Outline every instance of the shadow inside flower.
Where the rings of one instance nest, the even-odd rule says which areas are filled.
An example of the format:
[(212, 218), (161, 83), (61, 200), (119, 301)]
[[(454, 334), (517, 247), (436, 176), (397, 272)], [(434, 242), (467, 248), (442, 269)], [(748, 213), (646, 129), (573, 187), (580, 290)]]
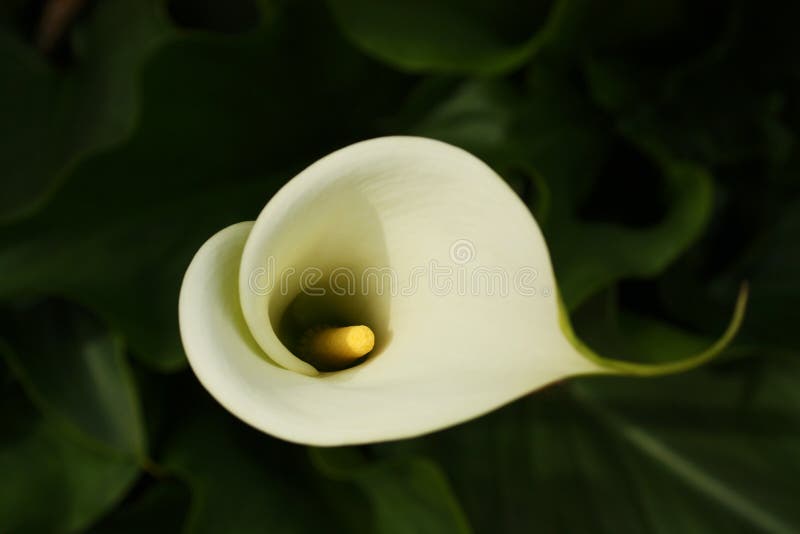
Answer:
[[(274, 251), (277, 280), (272, 283), (272, 290), (268, 296), (269, 322), (278, 338), (291, 353), (313, 365), (320, 371), (338, 371), (308, 360), (302, 349), (303, 339), (309, 332), (319, 328), (366, 325), (375, 333), (375, 347), (368, 355), (355, 361), (349, 367), (360, 364), (380, 354), (390, 340), (390, 307), (393, 288), (391, 280), (382, 280), (380, 270), (390, 265), (384, 234), (378, 212), (363, 194), (355, 189), (339, 187), (335, 190), (316, 197), (321, 202), (313, 202), (303, 210), (307, 215), (301, 228), (306, 235)], [(295, 245), (299, 242), (305, 245), (301, 248)]]

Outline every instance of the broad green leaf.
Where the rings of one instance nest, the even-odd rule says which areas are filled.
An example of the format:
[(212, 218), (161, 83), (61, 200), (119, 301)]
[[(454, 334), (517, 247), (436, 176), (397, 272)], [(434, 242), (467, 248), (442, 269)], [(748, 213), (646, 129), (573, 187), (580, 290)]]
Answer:
[[(662, 272), (701, 235), (711, 215), (712, 201), (712, 180), (706, 171), (694, 165), (659, 158), (658, 163), (667, 191), (664, 196), (668, 204), (667, 212), (655, 225), (648, 227), (632, 227), (611, 223), (586, 223), (573, 215), (558, 225), (552, 225), (549, 235), (553, 244), (552, 252), (559, 277), (559, 285), (568, 306), (573, 307), (589, 296), (623, 278), (652, 278)], [(628, 201), (633, 205), (640, 200), (629, 196)], [(550, 189), (553, 197), (558, 197), (558, 191)]]
[(689, 323), (698, 324), (711, 318), (719, 322), (725, 296), (740, 279), (747, 279), (751, 288), (751, 296), (747, 319), (741, 331), (741, 341), (754, 350), (764, 348), (773, 351), (787, 350), (796, 353), (800, 348), (795, 332), (794, 312), (800, 304), (800, 286), (797, 275), (800, 264), (800, 260), (795, 243), (800, 224), (800, 202), (794, 200), (787, 203), (787, 208), (771, 215), (773, 220), (765, 224), (741, 257), (734, 264), (727, 264), (725, 270), (717, 275), (710, 283), (698, 274), (696, 265), (690, 263), (675, 271), (663, 281), (663, 293), (673, 293), (679, 285), (683, 290), (667, 301), (672, 314), (681, 314)]
[(74, 532), (83, 530), (119, 501), (132, 485), (138, 473), (137, 464), (132, 460), (91, 446), (63, 432), (59, 423), (37, 413), (19, 391), (5, 391), (0, 401), (0, 417), (3, 427), (0, 441), (0, 532)]
[[(650, 55), (623, 55), (605, 50), (585, 58), (583, 62), (589, 93), (596, 102), (611, 114), (621, 127), (637, 137), (656, 140), (678, 155), (710, 165), (747, 165), (752, 177), (754, 159), (768, 159), (772, 166), (781, 165), (790, 155), (797, 136), (791, 127), (792, 96), (797, 90), (795, 54), (800, 43), (788, 27), (797, 14), (797, 6), (787, 6), (784, 16), (774, 16), (779, 10), (761, 5), (740, 3), (713, 18), (712, 26), (701, 29), (705, 37), (693, 40), (705, 44), (683, 61), (653, 61)], [(675, 13), (688, 21), (699, 21), (689, 8)], [(743, 83), (731, 84), (730, 80), (741, 79), (744, 72), (749, 73)], [(775, 169), (765, 169), (765, 174), (774, 174)], [(753, 23), (759, 25), (759, 31), (753, 31)]]
[(141, 495), (129, 502), (124, 502), (115, 510), (92, 527), (88, 532), (92, 534), (139, 534), (143, 533), (156, 534), (160, 533), (169, 534), (180, 532), (185, 522), (190, 502), (190, 494), (186, 485), (177, 480), (165, 479), (154, 483)]
[(328, 530), (336, 531), (337, 522), (334, 514), (325, 507), (315, 481), (308, 476), (308, 462), (301, 448), (280, 442), (246, 427), (208, 402), (196, 402), (203, 410), (183, 419), (166, 445), (163, 464), (168, 470), (187, 482), (192, 492), (192, 500), (185, 528), (185, 532), (200, 533), (236, 532), (243, 534), (250, 532), (318, 532)]
[(750, 361), (663, 378), (651, 379), (594, 378), (577, 380), (540, 393), (475, 422), (432, 437), (428, 443), (420, 442), (415, 448), (438, 451), (437, 458), (445, 468), (473, 524), (481, 531), (529, 532), (532, 524), (544, 531), (639, 532), (795, 532), (800, 521), (793, 497), (798, 492), (800, 403), (796, 393), (797, 367), (792, 360)]
[(525, 2), (506, 0), (490, 4), (478, 2), (456, 2), (451, 0), (419, 1), (396, 3), (384, 0), (373, 1), (359, 0), (329, 0), (328, 4), (343, 31), (353, 42), (367, 53), (400, 69), (411, 72), (434, 72), (492, 74), (502, 73), (518, 67), (534, 54), (557, 28), (562, 11), (566, 2), (562, 0)]
[(371, 531), (389, 534), (394, 533), (416, 532), (421, 533), (458, 532), (462, 533), (471, 531), (465, 516), (445, 476), (434, 462), (424, 458), (412, 457), (370, 462), (355, 448), (325, 449), (313, 448), (309, 450), (315, 464), (322, 473), (334, 479), (350, 482), (366, 494), (372, 506), (374, 526)]
[[(653, 384), (631, 383), (621, 386), (609, 380), (575, 384), (575, 395), (583, 407), (607, 432), (615, 434), (630, 452), (632, 486), (640, 491), (654, 481), (667, 479), (658, 492), (642, 500), (654, 523), (663, 525), (666, 532), (670, 524), (682, 530), (707, 530), (730, 521), (741, 529), (774, 532), (791, 532), (796, 530), (800, 520), (793, 497), (799, 490), (800, 458), (796, 455), (800, 437), (796, 430), (800, 421), (800, 403), (795, 386), (800, 376), (795, 361), (785, 360), (758, 364), (743, 362), (738, 370), (698, 373), (682, 378), (663, 379)], [(666, 510), (658, 506), (659, 494), (675, 500), (677, 511)], [(660, 466), (653, 480), (635, 465)], [(679, 389), (682, 395), (677, 400), (672, 392)], [(689, 495), (681, 495), (681, 488), (688, 488)], [(748, 376), (757, 368), (757, 377)], [(701, 503), (709, 503), (709, 508), (704, 510)]]
[(10, 28), (17, 26), (21, 18), (23, 17), (25, 8), (25, 0), (10, 0), (3, 3), (0, 7), (0, 25), (9, 27)]
[(5, 387), (9, 386), (14, 379), (4, 360), (5, 359), (0, 358), (0, 390)]
[(794, 332), (795, 324), (791, 317), (800, 304), (800, 281), (797, 276), (800, 271), (800, 251), (796, 245), (796, 239), (800, 232), (800, 202), (794, 202), (780, 219), (768, 232), (757, 246), (748, 260), (751, 284), (753, 288), (752, 311), (752, 319), (747, 326), (746, 333), (763, 343), (800, 350), (800, 345)]
[(655, 64), (681, 64), (709, 51), (736, 20), (739, 5), (731, 6), (727, 3), (710, 2), (701, 4), (687, 0), (655, 0), (645, 3), (634, 0), (572, 0), (565, 3), (558, 28), (547, 44), (545, 52), (558, 58), (563, 63), (568, 64), (586, 57), (613, 55), (632, 62), (641, 62), (643, 66)]
[[(250, 216), (270, 193), (269, 185), (253, 183), (223, 188), (209, 188), (200, 194), (162, 193), (157, 199), (149, 200), (149, 188), (135, 181), (135, 171), (127, 170), (128, 190), (123, 193), (118, 186), (103, 187), (101, 178), (107, 170), (122, 177), (127, 161), (111, 159), (79, 176), (58, 197), (48, 211), (20, 229), (25, 237), (0, 249), (0, 263), (8, 274), (0, 283), (0, 293), (7, 297), (30, 294), (55, 294), (79, 302), (95, 310), (117, 330), (121, 331), (137, 356), (157, 369), (171, 370), (183, 365), (184, 359), (177, 335), (177, 294), (181, 277), (191, 256), (205, 237), (220, 227)], [(51, 222), (73, 212), (76, 206), (82, 206), (67, 225), (53, 226)], [(83, 187), (95, 188), (97, 200), (83, 194)], [(103, 195), (116, 195), (111, 203), (99, 204)], [(204, 213), (203, 221), (192, 219), (194, 213)], [(21, 237), (19, 233), (8, 232), (12, 239)]]
[(67, 428), (85, 439), (93, 440), (95, 447), (106, 447), (112, 452), (142, 463), (146, 457), (146, 442), (140, 412), (138, 397), (120, 340), (107, 331), (85, 312), (58, 302), (44, 302), (17, 308), (3, 314), (3, 324), (0, 335), (8, 344), (7, 350), (0, 351), (33, 401), (53, 420), (62, 421)]
[[(256, 32), (234, 37), (190, 34), (161, 47), (145, 67), (139, 127), (127, 143), (80, 162), (44, 210), (36, 217), (0, 230), (0, 298), (31, 294), (54, 294), (75, 300), (94, 310), (125, 337), (134, 355), (154, 368), (173, 371), (186, 363), (178, 338), (177, 299), (181, 279), (192, 256), (207, 237), (226, 225), (254, 218), (287, 176), (345, 140), (369, 135), (374, 118), (387, 104), (379, 99), (359, 96), (358, 89), (367, 83), (386, 89), (375, 93), (382, 99), (402, 90), (394, 75), (359, 56), (336, 34), (329, 20), (307, 15), (305, 9), (288, 10)], [(323, 71), (307, 70), (306, 64), (336, 65)]]
[(193, 0), (168, 0), (167, 7), (173, 21), (181, 27), (226, 33), (236, 33), (251, 30), (259, 24), (261, 17), (259, 7), (265, 7), (272, 4), (271, 0), (234, 0), (210, 2), (197, 2)]
[(71, 42), (76, 62), (64, 73), (48, 64), (46, 58), (8, 31), (0, 31), (0, 77), (5, 81), (0, 87), (0, 118), (7, 127), (0, 136), (0, 168), (4, 177), (0, 188), (0, 223), (33, 213), (70, 173), (71, 167), (83, 157), (113, 145), (129, 135), (137, 119), (137, 76), (143, 62), (170, 33), (161, 13), (161, 3), (156, 0), (111, 0), (93, 6), (86, 21), (75, 29)]
[[(454, 83), (449, 78), (430, 78), (420, 84), (410, 98), (404, 114), (414, 116), (416, 120), (407, 127), (412, 134), (444, 140), (484, 157), (500, 161), (514, 141), (511, 137), (515, 113), (521, 102), (521, 97), (515, 89), (508, 84), (491, 80), (475, 80)], [(420, 112), (415, 109), (420, 107), (424, 108)]]
[(732, 87), (726, 82), (742, 70), (736, 59), (725, 62), (699, 62), (689, 68), (671, 70), (647, 68), (619, 61), (595, 59), (586, 63), (585, 69), (593, 97), (602, 107), (612, 113), (620, 128), (630, 135), (662, 144), (681, 156), (713, 165), (734, 165), (763, 157), (781, 165), (789, 156), (795, 137), (782, 118), (786, 105), (786, 97), (779, 91), (759, 91), (747, 85)]

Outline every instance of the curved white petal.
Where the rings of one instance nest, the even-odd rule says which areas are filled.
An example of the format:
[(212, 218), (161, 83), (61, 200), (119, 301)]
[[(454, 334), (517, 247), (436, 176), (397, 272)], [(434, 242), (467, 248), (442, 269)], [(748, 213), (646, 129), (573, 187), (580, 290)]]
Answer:
[[(333, 153), (303, 171), (272, 198), (255, 223), (239, 223), (216, 234), (198, 252), (186, 274), (180, 300), (181, 333), (190, 364), (206, 388), (235, 415), (263, 431), (291, 441), (320, 445), (342, 445), (408, 437), (439, 429), (480, 415), (550, 382), (570, 375), (607, 370), (576, 350), (561, 330), (555, 282), (545, 242), (528, 209), (491, 169), (475, 157), (453, 146), (423, 138), (391, 137), (362, 142)], [(364, 363), (343, 371), (322, 374), (293, 354), (278, 337), (279, 323), (287, 313), (314, 313), (313, 299), (294, 309), (290, 304), (301, 290), (296, 276), (267, 290), (269, 276), (315, 267), (327, 276), (341, 265), (358, 274), (369, 268), (389, 267), (396, 275), (397, 285), (376, 296), (359, 287), (356, 295), (334, 298), (335, 308), (352, 321), (368, 323), (376, 332), (377, 348)], [(508, 288), (497, 285), (493, 295), (485, 282), (489, 275), (475, 275), (475, 268), (487, 273), (506, 272)], [(451, 290), (431, 283), (432, 267), (452, 283)]]

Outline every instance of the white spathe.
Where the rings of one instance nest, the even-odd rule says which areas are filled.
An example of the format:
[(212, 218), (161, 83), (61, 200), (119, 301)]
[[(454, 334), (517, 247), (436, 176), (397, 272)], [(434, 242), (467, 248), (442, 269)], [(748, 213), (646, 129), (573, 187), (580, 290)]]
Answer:
[[(182, 339), (191, 367), (207, 390), (233, 414), (260, 430), (289, 441), (317, 445), (346, 445), (410, 437), (440, 429), (481, 415), (547, 384), (572, 375), (609, 371), (608, 367), (581, 354), (560, 325), (556, 285), (545, 240), (528, 209), (498, 175), (471, 154), (442, 142), (416, 137), (387, 137), (357, 143), (322, 158), (295, 177), (270, 200), (255, 222), (243, 222), (224, 229), (208, 240), (195, 256), (184, 278), (178, 309)], [(378, 296), (342, 298), (344, 314), (373, 326), (378, 347), (365, 363), (340, 372), (322, 373), (295, 356), (278, 338), (278, 322), (300, 290), (295, 276), (283, 292), (277, 285), (268, 292), (254, 290), (253, 275), (271, 267), (279, 274), (315, 266), (327, 275), (342, 265), (358, 273), (368, 268), (391, 267), (401, 286)], [(504, 269), (513, 286), (492, 296), (486, 285), (459, 292), (456, 272), (482, 266)], [(451, 268), (453, 288), (431, 286), (428, 274), (419, 279), (419, 272), (432, 266)], [(515, 290), (512, 277), (524, 270), (525, 283), (537, 292)], [(417, 272), (418, 287), (408, 287)]]

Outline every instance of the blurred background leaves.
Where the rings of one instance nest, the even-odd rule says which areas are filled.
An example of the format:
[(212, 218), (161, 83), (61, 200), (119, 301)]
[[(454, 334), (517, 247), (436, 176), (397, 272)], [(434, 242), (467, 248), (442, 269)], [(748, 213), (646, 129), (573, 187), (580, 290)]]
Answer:
[[(800, 301), (798, 122), (800, 118), (797, 7), (781, 2), (577, 0), (480, 2), (252, 1), (117, 0), (74, 2), (12, 0), (0, 9), (0, 532), (299, 532), (323, 530), (349, 532), (793, 532), (800, 527), (795, 501), (800, 492), (800, 344), (795, 325)], [(215, 404), (188, 371), (177, 333), (177, 288), (191, 256), (209, 235), (230, 223), (253, 218), (279, 186), (314, 159), (359, 139), (394, 134), (424, 135), (454, 143), (482, 157), (504, 177), (530, 207), (546, 235), (562, 293), (579, 336), (601, 354), (659, 362), (694, 353), (723, 331), (741, 281), (751, 285), (751, 302), (740, 336), (715, 364), (681, 375), (655, 379), (584, 378), (554, 385), (478, 420), (427, 437), (357, 448), (310, 449), (281, 442), (246, 427)]]

